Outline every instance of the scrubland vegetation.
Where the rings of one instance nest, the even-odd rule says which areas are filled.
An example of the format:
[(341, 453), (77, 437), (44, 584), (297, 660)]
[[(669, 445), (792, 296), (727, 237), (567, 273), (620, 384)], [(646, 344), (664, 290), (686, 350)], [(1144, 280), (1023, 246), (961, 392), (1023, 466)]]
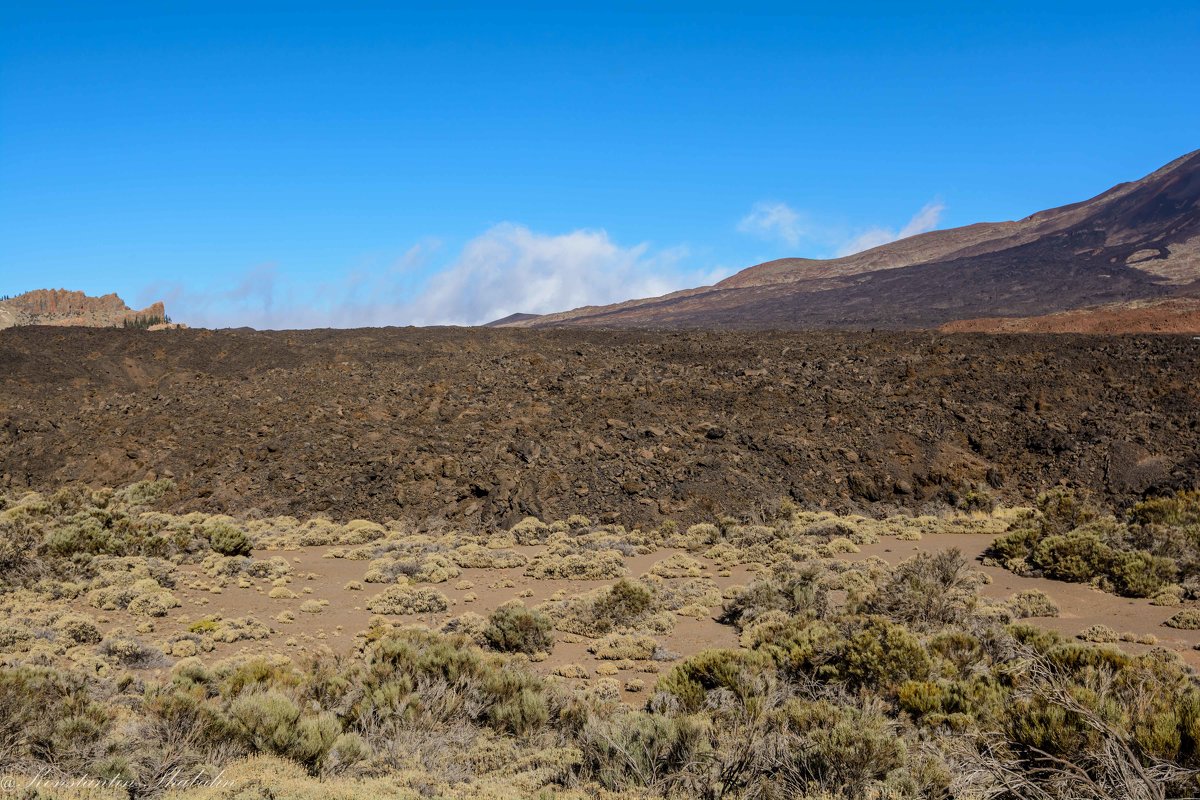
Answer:
[[(1070, 639), (1029, 622), (1059, 613), (1052, 594), (1028, 589), (1002, 601), (980, 594), (987, 577), (952, 547), (891, 564), (876, 557), (849, 558), (885, 536), (903, 543), (954, 531), (1001, 537), (992, 555), (1020, 573), (1037, 572), (1182, 605), (1172, 619), (1180, 630), (1200, 626), (1192, 599), (1198, 510), (1194, 493), (1143, 503), (1120, 518), (1106, 516), (1069, 494), (1046, 495), (1034, 509), (876, 520), (780, 507), (759, 518), (631, 530), (578, 517), (551, 523), (528, 519), (506, 530), (456, 530), (448, 526), (166, 514), (153, 509), (169, 482), (95, 492), (77, 488), (0, 500), (0, 776), (92, 778), (114, 784), (90, 796), (191, 798), (525, 798), (529, 797), (898, 799), (907, 798), (1168, 798), (1200, 794), (1200, 684), (1176, 653), (1144, 644), (1130, 650), (1113, 630)], [(192, 581), (210, 591), (261, 588), (268, 602), (313, 604), (286, 552), (316, 545), (339, 563), (362, 564), (357, 587), (367, 621), (344, 646), (277, 650), (275, 621), (207, 614), (195, 619), (182, 603)], [(477, 612), (460, 609), (454, 592), (481, 589), (462, 577), (468, 569), (517, 570), (531, 581), (597, 581), (533, 604), (514, 600)], [(697, 618), (716, 618), (736, 634), (738, 646), (675, 653), (663, 644), (673, 629)], [(571, 662), (544, 668), (546, 659), (570, 644), (585, 643), (597, 673)], [(232, 656), (212, 655), (230, 642), (255, 645)], [(73, 796), (43, 784), (31, 796)], [(618, 681), (616, 664), (641, 676)], [(650, 566), (639, 574), (629, 565), (643, 556)], [(741, 583), (717, 582), (737, 570)], [(166, 624), (186, 610), (186, 624)]]
[(1019, 574), (1031, 574), (1069, 582), (1090, 582), (1107, 591), (1130, 597), (1150, 597), (1163, 606), (1177, 604), (1180, 600), (1200, 598), (1200, 491), (1181, 492), (1171, 497), (1153, 499), (1136, 504), (1121, 516), (1108, 514), (1078, 495), (1061, 489), (1044, 495), (1038, 500), (1038, 512), (1023, 519), (993, 545), (993, 555), (1005, 567)]

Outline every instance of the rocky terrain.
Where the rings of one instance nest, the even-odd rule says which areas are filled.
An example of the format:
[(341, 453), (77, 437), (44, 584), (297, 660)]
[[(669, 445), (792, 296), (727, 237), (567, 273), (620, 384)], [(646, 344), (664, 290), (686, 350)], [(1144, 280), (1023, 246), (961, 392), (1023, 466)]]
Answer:
[(752, 514), (789, 497), (803, 506), (875, 511), (968, 505), (974, 492), (1018, 505), (1064, 480), (1116, 506), (1165, 488), (1194, 486), (1200, 476), (1200, 346), (1189, 337), (979, 336), (926, 333), (704, 333), (426, 329), (279, 332), (174, 330), (155, 334), (132, 330), (20, 327), (0, 332), (0, 481), (7, 489), (52, 489), (76, 481), (113, 486), (148, 477), (172, 477), (177, 484), (172, 509), (371, 518), (441, 518), (488, 525), (582, 513), (603, 521), (707, 520), (721, 513)]
[(151, 326), (165, 326), (168, 322), (164, 304), (157, 302), (141, 310), (130, 309), (116, 293), (91, 298), (82, 292), (62, 289), (37, 289), (0, 302), (0, 328), (29, 325), (103, 327), (120, 327), (132, 324)]
[(951, 322), (940, 327), (944, 332), (1011, 333), (1090, 333), (1094, 334), (1135, 333), (1183, 333), (1200, 334), (1200, 297), (1171, 297), (1163, 299), (1097, 306), (1035, 317), (989, 317)]
[(1087, 307), (1155, 300), (1193, 292), (1200, 281), (1200, 150), (1181, 157), (1140, 180), (1121, 184), (1089, 200), (1037, 213), (1016, 222), (983, 223), (918, 235), (847, 257), (829, 260), (786, 258), (750, 267), (715, 285), (601, 307), (589, 307), (539, 316), (516, 314), (492, 324), (509, 327), (600, 326), (604, 327), (786, 329), (849, 328), (922, 329), (979, 317), (1034, 317)]

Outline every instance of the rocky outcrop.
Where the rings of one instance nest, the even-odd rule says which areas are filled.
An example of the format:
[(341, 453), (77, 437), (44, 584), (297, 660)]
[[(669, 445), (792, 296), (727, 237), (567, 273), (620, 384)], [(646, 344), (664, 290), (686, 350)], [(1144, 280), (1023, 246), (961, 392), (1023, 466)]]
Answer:
[(33, 325), (99, 327), (120, 327), (132, 324), (140, 326), (156, 326), (168, 323), (165, 307), (160, 301), (140, 310), (131, 309), (117, 294), (112, 293), (98, 297), (90, 297), (83, 292), (63, 289), (37, 289), (0, 302), (0, 328)]

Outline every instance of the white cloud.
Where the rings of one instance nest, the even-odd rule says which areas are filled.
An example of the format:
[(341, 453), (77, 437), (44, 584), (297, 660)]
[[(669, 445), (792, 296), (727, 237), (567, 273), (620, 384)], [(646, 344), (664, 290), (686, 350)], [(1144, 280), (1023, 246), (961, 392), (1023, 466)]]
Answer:
[(795, 209), (782, 202), (764, 201), (756, 203), (748, 214), (741, 219), (738, 225), (738, 231), (764, 239), (780, 241), (794, 249), (802, 245), (816, 249), (818, 255), (845, 256), (935, 229), (945, 209), (944, 203), (936, 200), (925, 205), (900, 229), (878, 226), (857, 230), (844, 224), (819, 220), (807, 212)]
[(468, 243), (454, 264), (434, 277), (412, 306), (410, 317), (415, 324), (473, 324), (493, 320), (515, 312), (545, 313), (658, 295), (689, 286), (696, 277), (679, 272), (678, 263), (687, 253), (683, 247), (652, 253), (646, 243), (621, 248), (603, 231), (579, 230), (559, 235), (540, 234), (520, 225), (500, 224)]
[(312, 286), (289, 278), (272, 264), (251, 269), (231, 290), (199, 291), (177, 283), (151, 286), (142, 295), (164, 300), (173, 319), (197, 326), (218, 327), (246, 325), (259, 328), (331, 327), (390, 325), (479, 324), (517, 312), (545, 313), (653, 296), (717, 281), (730, 273), (724, 269), (701, 271), (683, 269), (682, 262), (688, 254), (684, 246), (655, 250), (645, 243), (624, 247), (613, 241), (604, 231), (583, 229), (556, 235), (535, 232), (524, 226), (507, 223), (497, 225), (467, 243), (452, 262), (423, 279), (431, 255), (439, 245), (432, 241), (417, 244), (386, 270), (354, 269)]
[(887, 228), (877, 227), (866, 230), (843, 244), (837, 251), (838, 256), (850, 255), (918, 234), (936, 229), (946, 205), (937, 199), (924, 205), (899, 231)]
[(808, 235), (808, 226), (803, 215), (782, 202), (762, 201), (755, 204), (749, 213), (740, 220), (738, 227), (739, 232), (750, 234), (766, 239), (778, 239), (794, 247), (799, 245), (802, 239)]

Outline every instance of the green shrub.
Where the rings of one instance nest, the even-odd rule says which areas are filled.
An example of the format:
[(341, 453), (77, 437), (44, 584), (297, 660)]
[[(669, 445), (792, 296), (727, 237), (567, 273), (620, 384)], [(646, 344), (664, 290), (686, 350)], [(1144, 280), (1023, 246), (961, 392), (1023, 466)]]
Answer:
[(227, 556), (249, 556), (252, 546), (250, 539), (242, 530), (226, 523), (216, 523), (207, 527), (206, 531), (212, 549), (219, 554)]
[(709, 692), (718, 689), (728, 690), (744, 704), (752, 697), (765, 695), (774, 683), (771, 659), (761, 652), (721, 649), (704, 650), (684, 660), (659, 679), (655, 690), (674, 696), (688, 713), (693, 713), (702, 709)]
[(654, 599), (653, 592), (643, 584), (626, 578), (621, 578), (611, 585), (595, 606), (596, 615), (610, 620), (618, 624), (629, 625), (650, 609)]
[(1149, 501), (1135, 506), (1125, 522), (1101, 515), (1094, 507), (1063, 489), (1044, 495), (1039, 501), (1040, 516), (1032, 520), (1019, 520), (1008, 533), (994, 541), (988, 553), (1009, 568), (1023, 574), (1040, 574), (1052, 579), (1074, 582), (1094, 582), (1105, 590), (1132, 597), (1152, 597), (1176, 581), (1196, 576), (1200, 566), (1200, 525), (1193, 521), (1200, 513), (1192, 493), (1181, 493), (1174, 498)]
[(538, 611), (529, 609), (519, 602), (514, 602), (499, 607), (490, 615), (487, 626), (483, 632), (483, 637), (492, 648), (502, 652), (520, 652), (528, 654), (549, 653), (554, 647), (553, 624), (550, 618)]
[(889, 579), (875, 594), (868, 605), (869, 610), (922, 630), (939, 628), (965, 619), (974, 607), (976, 580), (967, 567), (967, 562), (957, 547), (934, 554), (922, 553), (903, 562), (894, 569)]
[(851, 682), (860, 686), (873, 687), (884, 687), (893, 686), (908, 680), (926, 680), (931, 673), (932, 665), (927, 651), (919, 639), (904, 627), (879, 618), (873, 618), (849, 638), (842, 655), (844, 676)]
[(229, 714), (239, 735), (253, 751), (276, 754), (301, 763), (311, 771), (316, 771), (342, 733), (338, 719), (330, 713), (304, 715), (293, 700), (276, 690), (260, 693), (243, 694), (231, 703)]
[(622, 791), (632, 787), (650, 787), (666, 789), (664, 785), (679, 781), (683, 772), (706, 759), (711, 751), (707, 726), (702, 718), (690, 716), (668, 716), (661, 714), (627, 713), (607, 719), (596, 717), (589, 718), (580, 735), (583, 769), (603, 787), (611, 791)]

